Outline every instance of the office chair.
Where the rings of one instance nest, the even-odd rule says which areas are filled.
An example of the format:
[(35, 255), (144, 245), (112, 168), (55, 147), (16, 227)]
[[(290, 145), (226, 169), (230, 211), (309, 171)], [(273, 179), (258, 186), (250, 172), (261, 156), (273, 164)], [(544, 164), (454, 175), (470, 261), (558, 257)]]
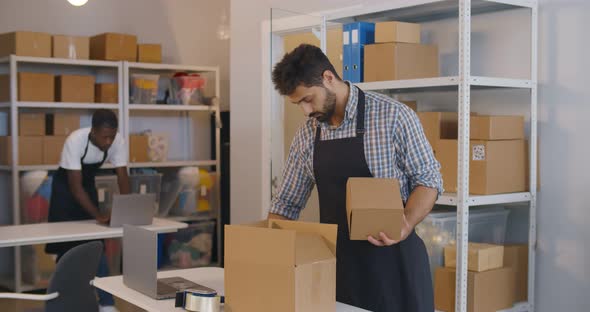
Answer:
[(75, 247), (66, 252), (57, 263), (55, 271), (49, 283), (47, 294), (43, 295), (12, 293), (0, 293), (0, 298), (30, 300), (41, 301), (45, 301), (45, 312), (52, 312), (83, 311), (94, 312), (98, 311), (98, 305), (95, 290), (91, 283), (96, 274), (103, 248), (101, 241), (92, 241)]

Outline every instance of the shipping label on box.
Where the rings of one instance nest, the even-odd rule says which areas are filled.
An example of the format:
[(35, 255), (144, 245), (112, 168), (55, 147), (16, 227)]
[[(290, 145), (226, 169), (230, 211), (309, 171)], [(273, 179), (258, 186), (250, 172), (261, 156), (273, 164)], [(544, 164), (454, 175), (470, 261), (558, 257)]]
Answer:
[(269, 220), (250, 225), (225, 225), (225, 309), (229, 312), (244, 312), (285, 311), (289, 312), (320, 311), (336, 311), (336, 247), (337, 225), (274, 220)]
[(401, 231), (404, 213), (404, 208), (400, 192), (400, 186), (398, 181), (393, 179), (363, 178), (349, 178), (347, 184), (347, 201), (346, 205), (350, 239), (353, 240), (367, 240), (369, 235), (379, 239), (379, 233), (384, 232), (390, 239), (399, 240), (401, 236)]

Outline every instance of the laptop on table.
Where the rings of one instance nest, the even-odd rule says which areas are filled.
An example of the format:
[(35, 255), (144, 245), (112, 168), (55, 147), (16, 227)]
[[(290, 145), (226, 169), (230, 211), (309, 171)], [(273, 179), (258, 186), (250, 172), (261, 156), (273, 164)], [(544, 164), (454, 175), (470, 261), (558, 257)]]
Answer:
[(215, 290), (192, 282), (181, 277), (157, 278), (157, 233), (137, 226), (129, 225), (125, 224), (123, 231), (123, 281), (126, 286), (157, 300), (175, 298), (176, 292), (191, 289), (199, 290), (199, 292), (206, 294), (216, 294)]
[(151, 225), (154, 217), (154, 206), (156, 198), (156, 194), (127, 194), (123, 195), (119, 194), (114, 194), (111, 212), (111, 217), (109, 225), (111, 227), (121, 227), (125, 224), (136, 225)]

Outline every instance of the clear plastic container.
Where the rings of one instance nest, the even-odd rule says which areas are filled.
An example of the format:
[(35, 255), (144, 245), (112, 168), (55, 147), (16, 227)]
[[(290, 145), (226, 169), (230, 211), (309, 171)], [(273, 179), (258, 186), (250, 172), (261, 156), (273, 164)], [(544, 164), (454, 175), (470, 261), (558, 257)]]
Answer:
[(188, 228), (182, 229), (175, 233), (167, 234), (164, 244), (168, 265), (177, 268), (190, 268), (210, 265), (211, 261), (213, 246), (213, 239), (215, 226), (215, 222), (210, 221), (189, 224)]
[(155, 74), (132, 74), (131, 80), (130, 101), (133, 104), (156, 104), (158, 93), (158, 87), (159, 75)]
[(154, 209), (154, 213), (157, 214), (160, 200), (162, 178), (162, 174), (158, 173), (156, 174), (134, 174), (130, 176), (131, 192), (139, 194), (156, 194), (156, 200)]
[(203, 90), (206, 82), (205, 78), (197, 74), (191, 74), (189, 75), (180, 75), (173, 77), (173, 80), (177, 89), (175, 93), (175, 98), (179, 100), (180, 104), (187, 105), (202, 105), (204, 101), (203, 100)]
[[(436, 268), (444, 265), (444, 247), (450, 244), (454, 244), (456, 240), (457, 212), (433, 212), (424, 219), (416, 228), (417, 234), (423, 239), (429, 256), (431, 272), (434, 277), (434, 272)], [(469, 241), (481, 243), (504, 244), (505, 240), (507, 219), (510, 211), (503, 208), (489, 208), (484, 209), (471, 209), (469, 215)]]
[(117, 176), (113, 175), (107, 175), (103, 176), (98, 176), (95, 178), (95, 182), (98, 195), (98, 208), (101, 213), (106, 213), (111, 211), (112, 207), (113, 198), (115, 194), (119, 194), (119, 189)]

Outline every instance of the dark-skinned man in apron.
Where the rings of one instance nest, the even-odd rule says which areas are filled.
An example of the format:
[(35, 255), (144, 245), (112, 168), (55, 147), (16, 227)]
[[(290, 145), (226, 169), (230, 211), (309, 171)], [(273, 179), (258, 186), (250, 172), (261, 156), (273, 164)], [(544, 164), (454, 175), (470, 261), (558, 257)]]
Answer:
[[(130, 190), (129, 180), (127, 170), (127, 148), (121, 135), (117, 132), (118, 128), (117, 117), (113, 111), (100, 109), (94, 112), (92, 119), (92, 127), (79, 129), (70, 134), (66, 140), (61, 156), (60, 167), (53, 177), (52, 190), (49, 211), (49, 222), (55, 222), (94, 219), (101, 224), (107, 224), (110, 219), (110, 212), (101, 212), (98, 208), (99, 199), (95, 184), (96, 173), (106, 161), (113, 165), (117, 176), (120, 193), (128, 194)], [(56, 262), (70, 249), (85, 242), (77, 242), (55, 243), (46, 245), (46, 252), (57, 256)], [(100, 312), (111, 312), (116, 311), (112, 295), (102, 291), (98, 291)], [(98, 276), (108, 276), (108, 267), (105, 255), (103, 253), (97, 273)]]
[[(416, 114), (405, 105), (381, 94), (366, 92), (341, 79), (324, 53), (318, 47), (303, 44), (287, 54), (274, 68), (272, 77), (275, 88), (292, 102), (300, 107), (308, 118), (295, 135), (284, 170), (282, 184), (272, 203), (269, 218), (298, 219), (300, 212), (305, 206), (314, 185), (318, 188), (320, 211), (320, 222), (338, 224), (336, 291), (336, 300), (372, 311), (395, 312), (434, 312), (432, 283), (428, 258), (423, 241), (416, 235), (414, 228), (431, 210), (439, 194), (443, 191), (439, 164), (436, 160)], [(405, 208), (401, 239), (395, 242), (383, 233), (378, 237), (367, 237), (366, 241), (353, 241), (349, 239), (346, 212), (346, 183), (349, 177), (369, 177), (398, 179)]]

